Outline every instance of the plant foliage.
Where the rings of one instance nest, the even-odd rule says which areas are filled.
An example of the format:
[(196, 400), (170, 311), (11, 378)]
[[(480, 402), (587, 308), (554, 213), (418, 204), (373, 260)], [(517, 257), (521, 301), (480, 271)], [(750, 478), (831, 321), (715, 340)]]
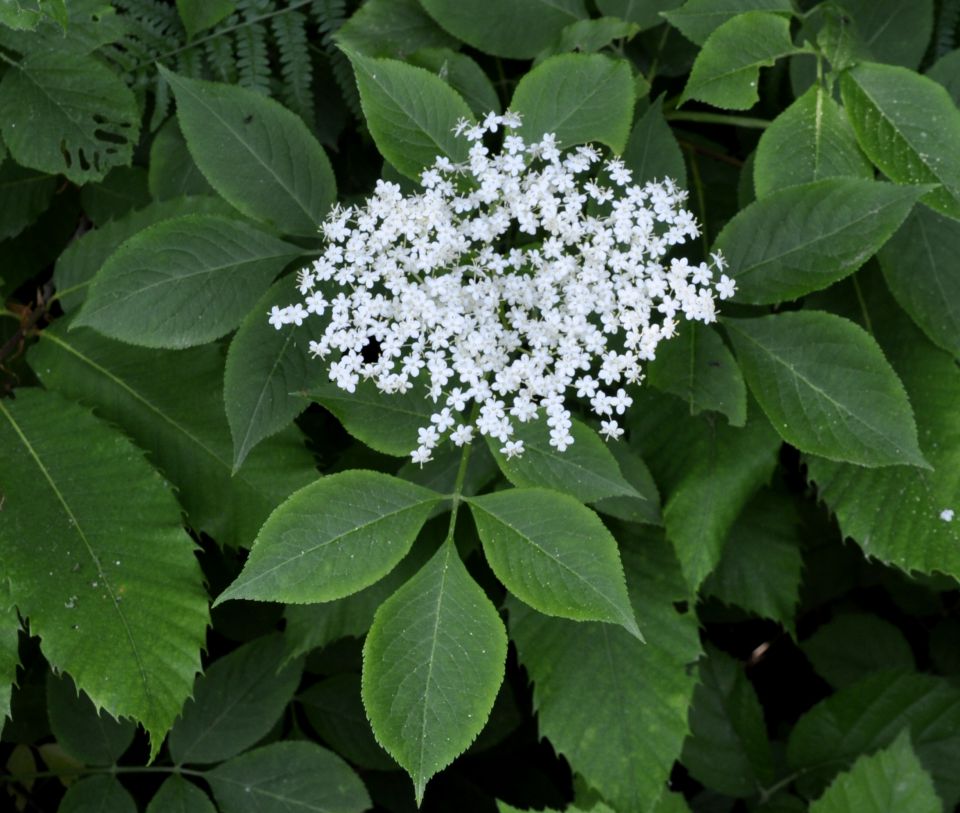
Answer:
[[(426, 811), (621, 813), (941, 813), (960, 805), (960, 133), (960, 1), (945, 0), (5, 0), (0, 8), (0, 808), (20, 811), (190, 813)], [(518, 135), (547, 163), (554, 148), (585, 161), (584, 189), (539, 175), (537, 227), (469, 234), (470, 296), (483, 301), (492, 260), (506, 292), (540, 278), (563, 238), (577, 249), (579, 296), (601, 290), (584, 257), (645, 272), (649, 290), (609, 290), (607, 306), (580, 303), (610, 365), (641, 363), (643, 376), (587, 369), (569, 344), (557, 355), (576, 372), (564, 410), (525, 420), (503, 379), (456, 417), (422, 386), (468, 329), (424, 339), (390, 395), (377, 376), (354, 382), (332, 362), (374, 365), (397, 349), (381, 328), (327, 349), (348, 308), (406, 301), (395, 321), (417, 333), (415, 293), (439, 283), (432, 251), (459, 236), (409, 228), (391, 245), (389, 200), (416, 200), (429, 221), (431, 188), (464, 211), (521, 195), (520, 173), (491, 196), (485, 160), (517, 151)], [(626, 204), (606, 199), (596, 154), (661, 217), (679, 199), (698, 220), (681, 262), (651, 224), (605, 245), (587, 238)], [(724, 298), (698, 322), (669, 323), (642, 360), (618, 330), (640, 296), (663, 320), (692, 309), (663, 293), (687, 272), (704, 275)], [(494, 322), (534, 324), (509, 351), (534, 360), (576, 321), (555, 322), (554, 280), (523, 301), (495, 302)], [(394, 277), (351, 276), (372, 249), (417, 282), (398, 292)], [(469, 350), (485, 363), (503, 350), (500, 335)], [(314, 312), (285, 307), (299, 286)], [(627, 257), (616, 247), (633, 241), (649, 253)], [(618, 393), (604, 401), (590, 370)], [(503, 421), (507, 431), (469, 431)]]

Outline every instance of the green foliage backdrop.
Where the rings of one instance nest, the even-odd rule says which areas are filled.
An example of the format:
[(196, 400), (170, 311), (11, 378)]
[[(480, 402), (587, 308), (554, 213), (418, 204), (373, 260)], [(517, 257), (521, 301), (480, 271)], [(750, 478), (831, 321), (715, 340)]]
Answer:
[[(960, 1), (929, 0), (0, 0), (0, 805), (3, 809), (169, 813), (566, 810), (575, 813), (939, 813), (960, 805), (960, 263)], [(310, 352), (327, 323), (267, 323), (326, 245), (319, 224), (388, 181), (409, 194), (437, 157), (463, 163), (470, 146), (456, 131), (505, 110), (522, 116), (507, 135), (619, 155), (636, 184), (672, 178), (701, 225), (692, 260), (724, 258), (737, 290), (714, 324), (683, 323), (631, 386), (621, 439), (574, 403), (569, 448), (559, 452), (544, 421), (516, 424), (523, 455), (489, 437), (459, 447), (444, 441), (425, 465), (405, 462), (437, 408), (420, 388), (387, 396), (367, 380), (346, 392)]]

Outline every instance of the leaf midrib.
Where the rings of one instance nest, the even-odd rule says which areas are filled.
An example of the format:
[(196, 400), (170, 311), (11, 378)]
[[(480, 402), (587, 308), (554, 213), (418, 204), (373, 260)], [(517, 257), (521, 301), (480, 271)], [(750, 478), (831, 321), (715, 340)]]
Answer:
[(913, 144), (889, 116), (884, 111), (867, 89), (858, 81), (851, 79), (857, 88), (869, 102), (873, 109), (888, 126), (900, 142), (905, 145), (927, 171), (942, 184), (952, 199), (957, 200), (957, 196), (951, 188), (926, 160), (924, 156)]
[(290, 197), (303, 212), (309, 223), (315, 223), (315, 215), (309, 211), (294, 190), (290, 188), (271, 166), (265, 162), (249, 143), (245, 141), (237, 130), (200, 96), (195, 93), (189, 86), (182, 82), (177, 82), (178, 86), (187, 92), (192, 98), (212, 115), (236, 140), (254, 158), (256, 162), (272, 176), (276, 182)]
[[(137, 297), (142, 296), (153, 289), (168, 285), (177, 285), (195, 277), (215, 274), (230, 269), (238, 269), (254, 264), (289, 257), (291, 260), (299, 254), (294, 251), (285, 251), (281, 253), (271, 253), (215, 265), (204, 266), (199, 270), (183, 274), (169, 275), (160, 280), (124, 293), (114, 293), (98, 307), (88, 304), (84, 309), (83, 317), (88, 318), (86, 311), (96, 314), (105, 309), (110, 309)], [(106, 275), (110, 284), (119, 279), (137, 274), (144, 270), (155, 271), (159, 269), (146, 267), (142, 261), (138, 266), (112, 278)], [(98, 274), (94, 280), (93, 293), (90, 302), (97, 289), (103, 285), (103, 278)], [(152, 253), (156, 249), (146, 249)], [(113, 260), (117, 262), (115, 254)]]
[[(41, 339), (49, 339), (104, 376), (182, 434), (191, 442), (230, 472), (232, 468), (230, 464), (199, 438), (153, 403), (142, 394), (112, 372), (70, 345), (61, 338), (48, 330), (40, 332)], [(239, 473), (230, 475), (232, 479), (236, 478), (256, 492), (257, 487), (244, 477), (239, 477)]]
[(512, 524), (484, 507), (476, 500), (470, 498), (469, 503), (473, 508), (478, 508), (494, 520), (515, 533), (518, 537), (527, 542), (539, 553), (573, 576), (576, 580), (584, 585), (593, 593), (600, 597), (614, 612), (615, 617), (622, 618), (622, 613), (613, 600), (563, 561), (553, 556), (532, 538)]
[[(443, 499), (439, 494), (437, 497), (425, 498), (417, 502), (387, 513), (379, 515), (374, 519), (356, 526), (345, 532), (320, 542), (313, 546), (304, 549), (302, 553), (285, 560), (237, 585), (238, 589), (247, 587), (279, 569), (318, 551), (329, 545), (345, 540), (352, 535), (364, 531), (373, 526), (409, 511), (422, 507), (426, 504), (439, 501)], [(223, 595), (228, 595), (234, 591), (230, 589)]]
[[(605, 475), (564, 458), (560, 453), (553, 453), (537, 444), (532, 444), (526, 447), (526, 453), (540, 456), (565, 469), (585, 473), (589, 478), (604, 484), (609, 484), (617, 489), (614, 493), (606, 494), (591, 499), (591, 502), (603, 499), (620, 496), (645, 498), (629, 485), (625, 480), (621, 483), (610, 479)], [(525, 477), (520, 477), (516, 479), (525, 481), (516, 483), (518, 485), (532, 485), (537, 486), (541, 485)]]
[[(840, 411), (853, 419), (886, 443), (892, 445), (896, 452), (902, 451), (882, 432), (868, 423), (841, 402), (837, 401), (825, 391), (816, 385), (785, 359), (780, 356), (745, 332), (733, 327), (740, 335), (746, 338), (779, 365), (787, 369), (793, 379), (798, 380), (807, 386), (815, 393), (820, 395)], [(837, 462), (850, 462), (845, 459)], [(728, 322), (728, 327), (732, 324)]]
[(246, 430), (239, 446), (239, 453), (235, 450), (235, 470), (240, 467), (254, 444), (248, 445), (250, 437), (253, 431), (254, 422), (273, 377), (294, 334), (293, 326), (289, 326), (282, 346), (273, 361), (270, 370), (264, 378), (247, 422)]
[[(903, 197), (898, 197), (884, 202), (853, 220), (848, 221), (832, 230), (818, 233), (816, 239), (792, 246), (788, 249), (778, 254), (764, 257), (753, 264), (745, 267), (743, 273), (739, 274), (737, 279), (742, 279), (764, 268), (769, 265), (781, 262), (792, 255), (809, 251), (812, 247), (829, 241), (837, 235), (847, 230), (854, 228), (863, 222), (874, 218), (882, 211), (902, 203)], [(875, 181), (866, 181), (866, 183), (882, 185)], [(835, 179), (831, 179), (826, 183), (833, 183)], [(821, 180), (813, 183), (823, 183)]]

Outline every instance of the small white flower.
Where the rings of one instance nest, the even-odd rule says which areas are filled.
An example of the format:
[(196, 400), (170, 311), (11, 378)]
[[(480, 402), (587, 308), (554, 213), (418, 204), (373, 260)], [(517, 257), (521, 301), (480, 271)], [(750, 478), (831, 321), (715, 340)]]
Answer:
[(720, 281), (716, 284), (716, 291), (718, 296), (722, 301), (733, 297), (736, 291), (736, 287), (734, 281), (726, 275), (721, 275)]
[(601, 422), (601, 434), (609, 439), (616, 439), (620, 437), (624, 434), (624, 431), (615, 420), (609, 420)]
[(522, 455), (524, 448), (524, 444), (522, 440), (516, 441), (508, 441), (500, 448), (500, 452), (505, 455), (507, 459)]
[(278, 330), (282, 328), (285, 323), (285, 317), (284, 310), (277, 306), (273, 306), (269, 314), (269, 324)]
[[(332, 208), (321, 228), (327, 244), (320, 258), (297, 276), (302, 302), (271, 309), (268, 322), (276, 328), (323, 316), (323, 334), (309, 343), (310, 354), (326, 359), (330, 381), (349, 393), (366, 380), (385, 393), (405, 393), (417, 387), (436, 404), (428, 425), (421, 428), (412, 461), (423, 465), (446, 438), (459, 447), (471, 442), (477, 433), (499, 440), (508, 458), (524, 453), (523, 441), (512, 440), (515, 425), (545, 418), (551, 447), (563, 452), (574, 442), (566, 397), (587, 399), (607, 438), (624, 435), (615, 418), (633, 405), (624, 386), (643, 381), (643, 363), (654, 358), (659, 343), (673, 336), (681, 320), (715, 322), (717, 300), (733, 297), (736, 287), (719, 252), (698, 266), (667, 253), (700, 234), (694, 215), (684, 208), (688, 194), (669, 179), (636, 185), (621, 158), (601, 162), (599, 149), (588, 144), (562, 153), (552, 133), (529, 145), (517, 132), (519, 115), (489, 113), (480, 124), (461, 119), (453, 132), (470, 142), (467, 161), (458, 163), (441, 156), (421, 174), (422, 191), (405, 196), (397, 184), (379, 181), (364, 205)], [(506, 128), (500, 153), (490, 146), (501, 128)], [(536, 239), (509, 245), (512, 232)], [(380, 350), (374, 359), (364, 356), (371, 344)], [(477, 418), (469, 421), (463, 415), (475, 409)]]
[(948, 523), (953, 521), (955, 514), (954, 510), (950, 508), (946, 508), (940, 512), (939, 517), (941, 520)]
[(453, 443), (459, 447), (469, 444), (473, 437), (473, 427), (465, 424), (461, 424), (451, 433), (450, 438)]

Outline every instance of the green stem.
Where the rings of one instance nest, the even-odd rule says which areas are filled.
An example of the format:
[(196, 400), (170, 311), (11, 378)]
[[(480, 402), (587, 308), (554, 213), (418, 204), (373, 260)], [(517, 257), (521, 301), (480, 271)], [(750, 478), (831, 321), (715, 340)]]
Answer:
[[(474, 441), (472, 441), (463, 447), (452, 493), (450, 494), (451, 504), (451, 513), (446, 540), (452, 540), (454, 533), (459, 507), (462, 500), (462, 494)], [(479, 411), (479, 404), (473, 404), (467, 424), (474, 427)]]
[(175, 773), (188, 776), (201, 777), (205, 776), (204, 772), (176, 766), (115, 766), (95, 767), (83, 766), (73, 770), (55, 771), (51, 770), (12, 774), (7, 774), (0, 776), (0, 783), (20, 782), (41, 779), (67, 777), (95, 774), (112, 774), (162, 773), (169, 774)]
[(451, 497), (452, 502), (450, 518), (446, 540), (452, 540), (453, 538), (459, 507), (462, 501), (462, 494), (471, 453), (473, 445), (472, 441), (464, 445)]
[(759, 788), (759, 805), (765, 805), (777, 793), (790, 785), (803, 774), (806, 770), (799, 770), (789, 775), (767, 788)]
[(92, 280), (88, 280), (55, 292), (49, 301), (51, 303), (58, 300), (64, 296), (87, 287), (91, 284)]
[(864, 321), (867, 330), (872, 336), (874, 333), (871, 320), (861, 288), (856, 275), (851, 277), (851, 278)]
[(660, 58), (666, 43), (667, 38), (670, 32), (671, 26), (665, 25), (659, 41), (658, 46), (650, 66), (649, 73), (647, 79), (651, 86), (656, 76), (660, 61)]
[(685, 121), (703, 123), (722, 124), (757, 129), (766, 129), (772, 123), (770, 120), (744, 116), (694, 111), (675, 111), (664, 114), (667, 121)]
[(692, 149), (688, 149), (690, 168), (699, 211), (702, 243), (705, 257), (709, 252), (709, 242), (707, 234), (707, 220), (706, 203), (704, 186), (700, 172), (699, 163), (696, 151)]

